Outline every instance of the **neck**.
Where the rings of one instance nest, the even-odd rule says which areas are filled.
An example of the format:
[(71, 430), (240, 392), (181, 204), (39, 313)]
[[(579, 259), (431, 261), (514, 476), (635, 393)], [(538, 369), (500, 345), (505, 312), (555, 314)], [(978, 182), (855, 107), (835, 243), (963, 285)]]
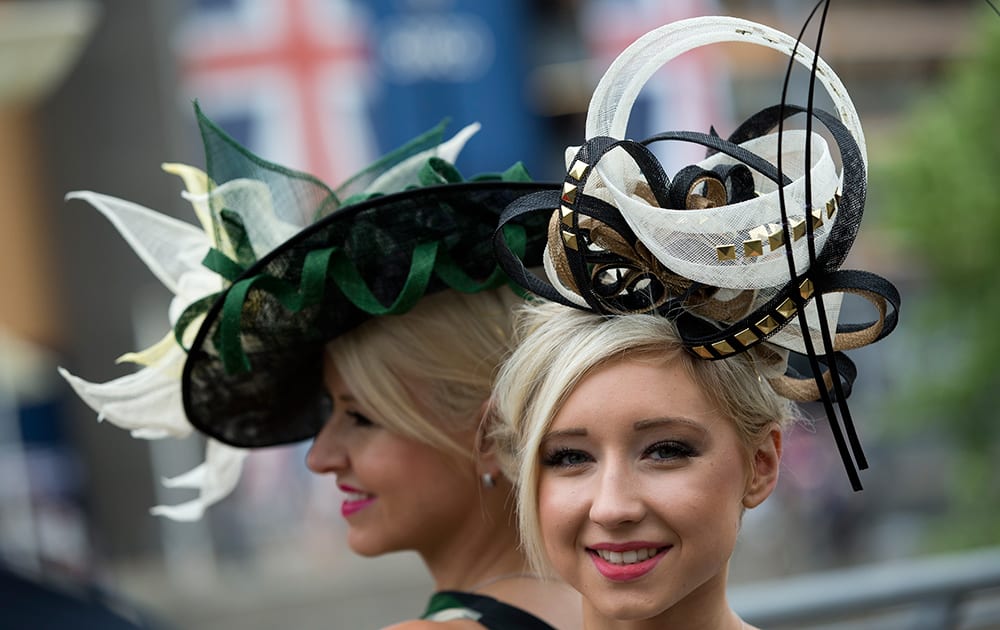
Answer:
[(431, 547), (417, 550), (432, 575), (437, 590), (475, 590), (477, 586), (492, 583), (498, 578), (522, 575), (529, 573), (526, 561), (520, 552), (518, 538), (510, 510), (506, 509), (507, 488), (505, 484), (489, 489), (483, 489), (483, 499), (479, 505), (473, 507), (466, 518), (443, 536), (439, 543)]

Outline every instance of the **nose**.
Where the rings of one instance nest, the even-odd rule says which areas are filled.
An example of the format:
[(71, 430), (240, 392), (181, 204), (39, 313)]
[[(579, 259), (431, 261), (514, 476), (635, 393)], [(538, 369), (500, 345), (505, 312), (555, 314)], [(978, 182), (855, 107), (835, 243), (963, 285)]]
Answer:
[(645, 515), (646, 509), (637, 481), (626, 466), (608, 461), (604, 465), (599, 478), (593, 486), (593, 495), (589, 515), (591, 521), (607, 529), (611, 529), (624, 525), (641, 521)]
[(313, 473), (320, 474), (336, 473), (341, 472), (349, 467), (349, 461), (347, 450), (338, 438), (334, 422), (327, 422), (316, 436), (306, 456), (306, 465)]

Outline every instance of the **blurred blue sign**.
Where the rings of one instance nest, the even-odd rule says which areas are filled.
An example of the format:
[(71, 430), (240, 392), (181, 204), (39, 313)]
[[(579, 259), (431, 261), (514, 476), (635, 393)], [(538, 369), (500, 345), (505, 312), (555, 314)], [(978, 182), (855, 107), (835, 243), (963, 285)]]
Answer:
[(371, 10), (371, 60), (373, 67), (371, 106), (373, 125), (380, 152), (396, 147), (447, 117), (451, 119), (450, 132), (472, 122), (481, 122), (484, 128), (470, 141), (459, 160), (459, 168), (467, 176), (482, 172), (502, 170), (520, 159), (536, 174), (540, 165), (531, 163), (539, 154), (540, 120), (529, 108), (524, 92), (531, 63), (531, 8), (527, 0), (373, 0), (364, 4)]

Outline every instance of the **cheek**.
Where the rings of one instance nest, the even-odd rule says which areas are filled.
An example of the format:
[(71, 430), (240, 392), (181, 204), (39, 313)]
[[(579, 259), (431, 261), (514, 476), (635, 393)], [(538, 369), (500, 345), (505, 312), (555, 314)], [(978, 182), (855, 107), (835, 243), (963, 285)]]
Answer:
[(706, 532), (711, 529), (722, 540), (734, 539), (738, 531), (742, 509), (742, 499), (745, 492), (745, 477), (742, 460), (734, 459), (729, 461), (719, 462), (709, 467), (700, 474), (691, 476), (673, 488), (672, 492), (660, 492), (660, 504), (664, 503), (663, 499), (670, 497), (670, 511), (678, 522), (678, 526), (689, 532)]
[(579, 531), (586, 520), (588, 512), (585, 505), (585, 499), (565, 480), (547, 478), (543, 477), (539, 484), (538, 503), (538, 516), (542, 541), (547, 554), (555, 567), (561, 573), (561, 561), (566, 555), (575, 553), (576, 542)]

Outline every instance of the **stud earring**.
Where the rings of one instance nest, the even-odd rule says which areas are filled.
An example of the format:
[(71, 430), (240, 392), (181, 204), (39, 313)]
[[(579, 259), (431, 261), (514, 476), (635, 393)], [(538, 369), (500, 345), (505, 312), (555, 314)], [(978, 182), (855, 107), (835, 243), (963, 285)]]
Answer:
[(488, 489), (495, 487), (496, 483), (494, 478), (492, 474), (488, 472), (482, 474), (481, 478), (483, 487)]

